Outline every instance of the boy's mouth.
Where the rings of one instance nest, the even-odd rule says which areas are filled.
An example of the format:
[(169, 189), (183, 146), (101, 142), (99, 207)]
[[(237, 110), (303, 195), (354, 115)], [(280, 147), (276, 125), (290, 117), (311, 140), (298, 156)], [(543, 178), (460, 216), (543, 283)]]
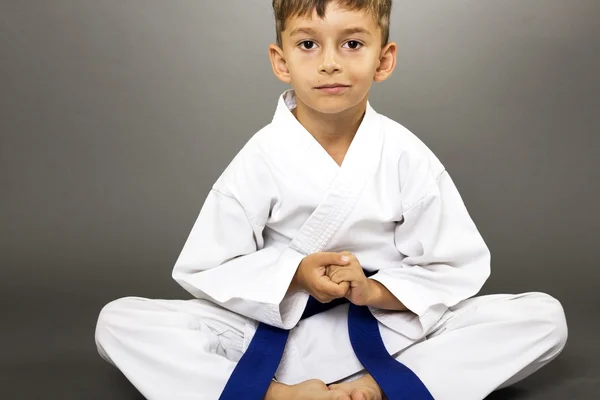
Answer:
[(344, 92), (348, 87), (349, 89), (349, 85), (337, 84), (330, 84), (326, 85), (322, 85), (315, 88), (322, 92), (329, 94), (340, 94)]
[(324, 85), (316, 87), (318, 89), (327, 89), (343, 87), (349, 87), (349, 85), (347, 85), (335, 83), (336, 84), (332, 84)]

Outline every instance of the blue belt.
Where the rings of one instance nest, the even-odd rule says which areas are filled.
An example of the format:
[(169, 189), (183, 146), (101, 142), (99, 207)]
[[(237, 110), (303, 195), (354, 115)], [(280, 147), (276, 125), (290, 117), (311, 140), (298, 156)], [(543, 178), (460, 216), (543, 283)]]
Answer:
[[(392, 357), (387, 351), (381, 337), (377, 321), (367, 307), (350, 304), (348, 315), (348, 328), (351, 344), (358, 359), (380, 387), (389, 400), (434, 400), (426, 387), (413, 371)], [(290, 331), (260, 323), (248, 348), (234, 369), (221, 395), (219, 400), (237, 400), (241, 399), (256, 400), (263, 399), (270, 385), (281, 360)], [(345, 298), (337, 299), (324, 305), (311, 296), (301, 319), (303, 319), (348, 302)]]

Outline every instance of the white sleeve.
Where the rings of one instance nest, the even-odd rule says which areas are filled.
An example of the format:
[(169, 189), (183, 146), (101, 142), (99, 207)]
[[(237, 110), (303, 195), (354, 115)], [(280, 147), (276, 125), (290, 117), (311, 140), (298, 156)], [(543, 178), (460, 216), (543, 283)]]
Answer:
[[(414, 336), (424, 336), (439, 320), (448, 308), (478, 293), (490, 274), (490, 252), (469, 214), (457, 189), (448, 173), (444, 169), (436, 178), (430, 177), (428, 182), (419, 182), (421, 189), (426, 188), (426, 194), (403, 211), (403, 219), (397, 226), (395, 232), (396, 247), (404, 257), (401, 266), (380, 271), (371, 278), (380, 282), (410, 310), (418, 317), (420, 324), (420, 332), (415, 332)], [(403, 318), (394, 318), (398, 313), (375, 309), (370, 309), (378, 320), (390, 328), (401, 332), (403, 328), (399, 324), (407, 325)]]
[(298, 323), (305, 308), (309, 295), (304, 292), (285, 294), (304, 255), (288, 247), (282, 250), (272, 247), (264, 247), (262, 232), (264, 227), (264, 221), (256, 221), (256, 218), (249, 214), (235, 197), (213, 189), (209, 194), (204, 204), (174, 267), (172, 276), (181, 286), (197, 298), (205, 298), (239, 314), (270, 325), (289, 330)]

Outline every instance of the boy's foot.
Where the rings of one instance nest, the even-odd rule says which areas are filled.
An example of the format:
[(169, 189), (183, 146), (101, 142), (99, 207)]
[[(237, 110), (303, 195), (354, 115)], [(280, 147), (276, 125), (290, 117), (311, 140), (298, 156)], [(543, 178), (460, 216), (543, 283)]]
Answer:
[(368, 374), (354, 381), (338, 384), (332, 384), (328, 386), (331, 391), (342, 391), (350, 395), (351, 400), (382, 400), (383, 394), (380, 388), (371, 375)]
[[(272, 383), (263, 400), (353, 400), (350, 394), (341, 390), (332, 390), (323, 382), (317, 379), (313, 379), (294, 385), (286, 385), (276, 382)], [(371, 398), (365, 397), (366, 400)]]

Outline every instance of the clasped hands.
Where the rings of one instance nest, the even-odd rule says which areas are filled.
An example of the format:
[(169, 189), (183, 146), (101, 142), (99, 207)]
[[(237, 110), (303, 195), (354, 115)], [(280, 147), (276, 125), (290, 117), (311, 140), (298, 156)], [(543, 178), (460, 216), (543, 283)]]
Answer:
[(352, 303), (359, 306), (368, 305), (376, 294), (377, 287), (373, 280), (367, 278), (357, 258), (352, 253), (345, 251), (340, 253), (330, 252), (323, 252), (311, 254), (303, 259), (296, 272), (289, 290), (304, 290), (320, 302), (327, 303), (339, 298), (345, 298)]

